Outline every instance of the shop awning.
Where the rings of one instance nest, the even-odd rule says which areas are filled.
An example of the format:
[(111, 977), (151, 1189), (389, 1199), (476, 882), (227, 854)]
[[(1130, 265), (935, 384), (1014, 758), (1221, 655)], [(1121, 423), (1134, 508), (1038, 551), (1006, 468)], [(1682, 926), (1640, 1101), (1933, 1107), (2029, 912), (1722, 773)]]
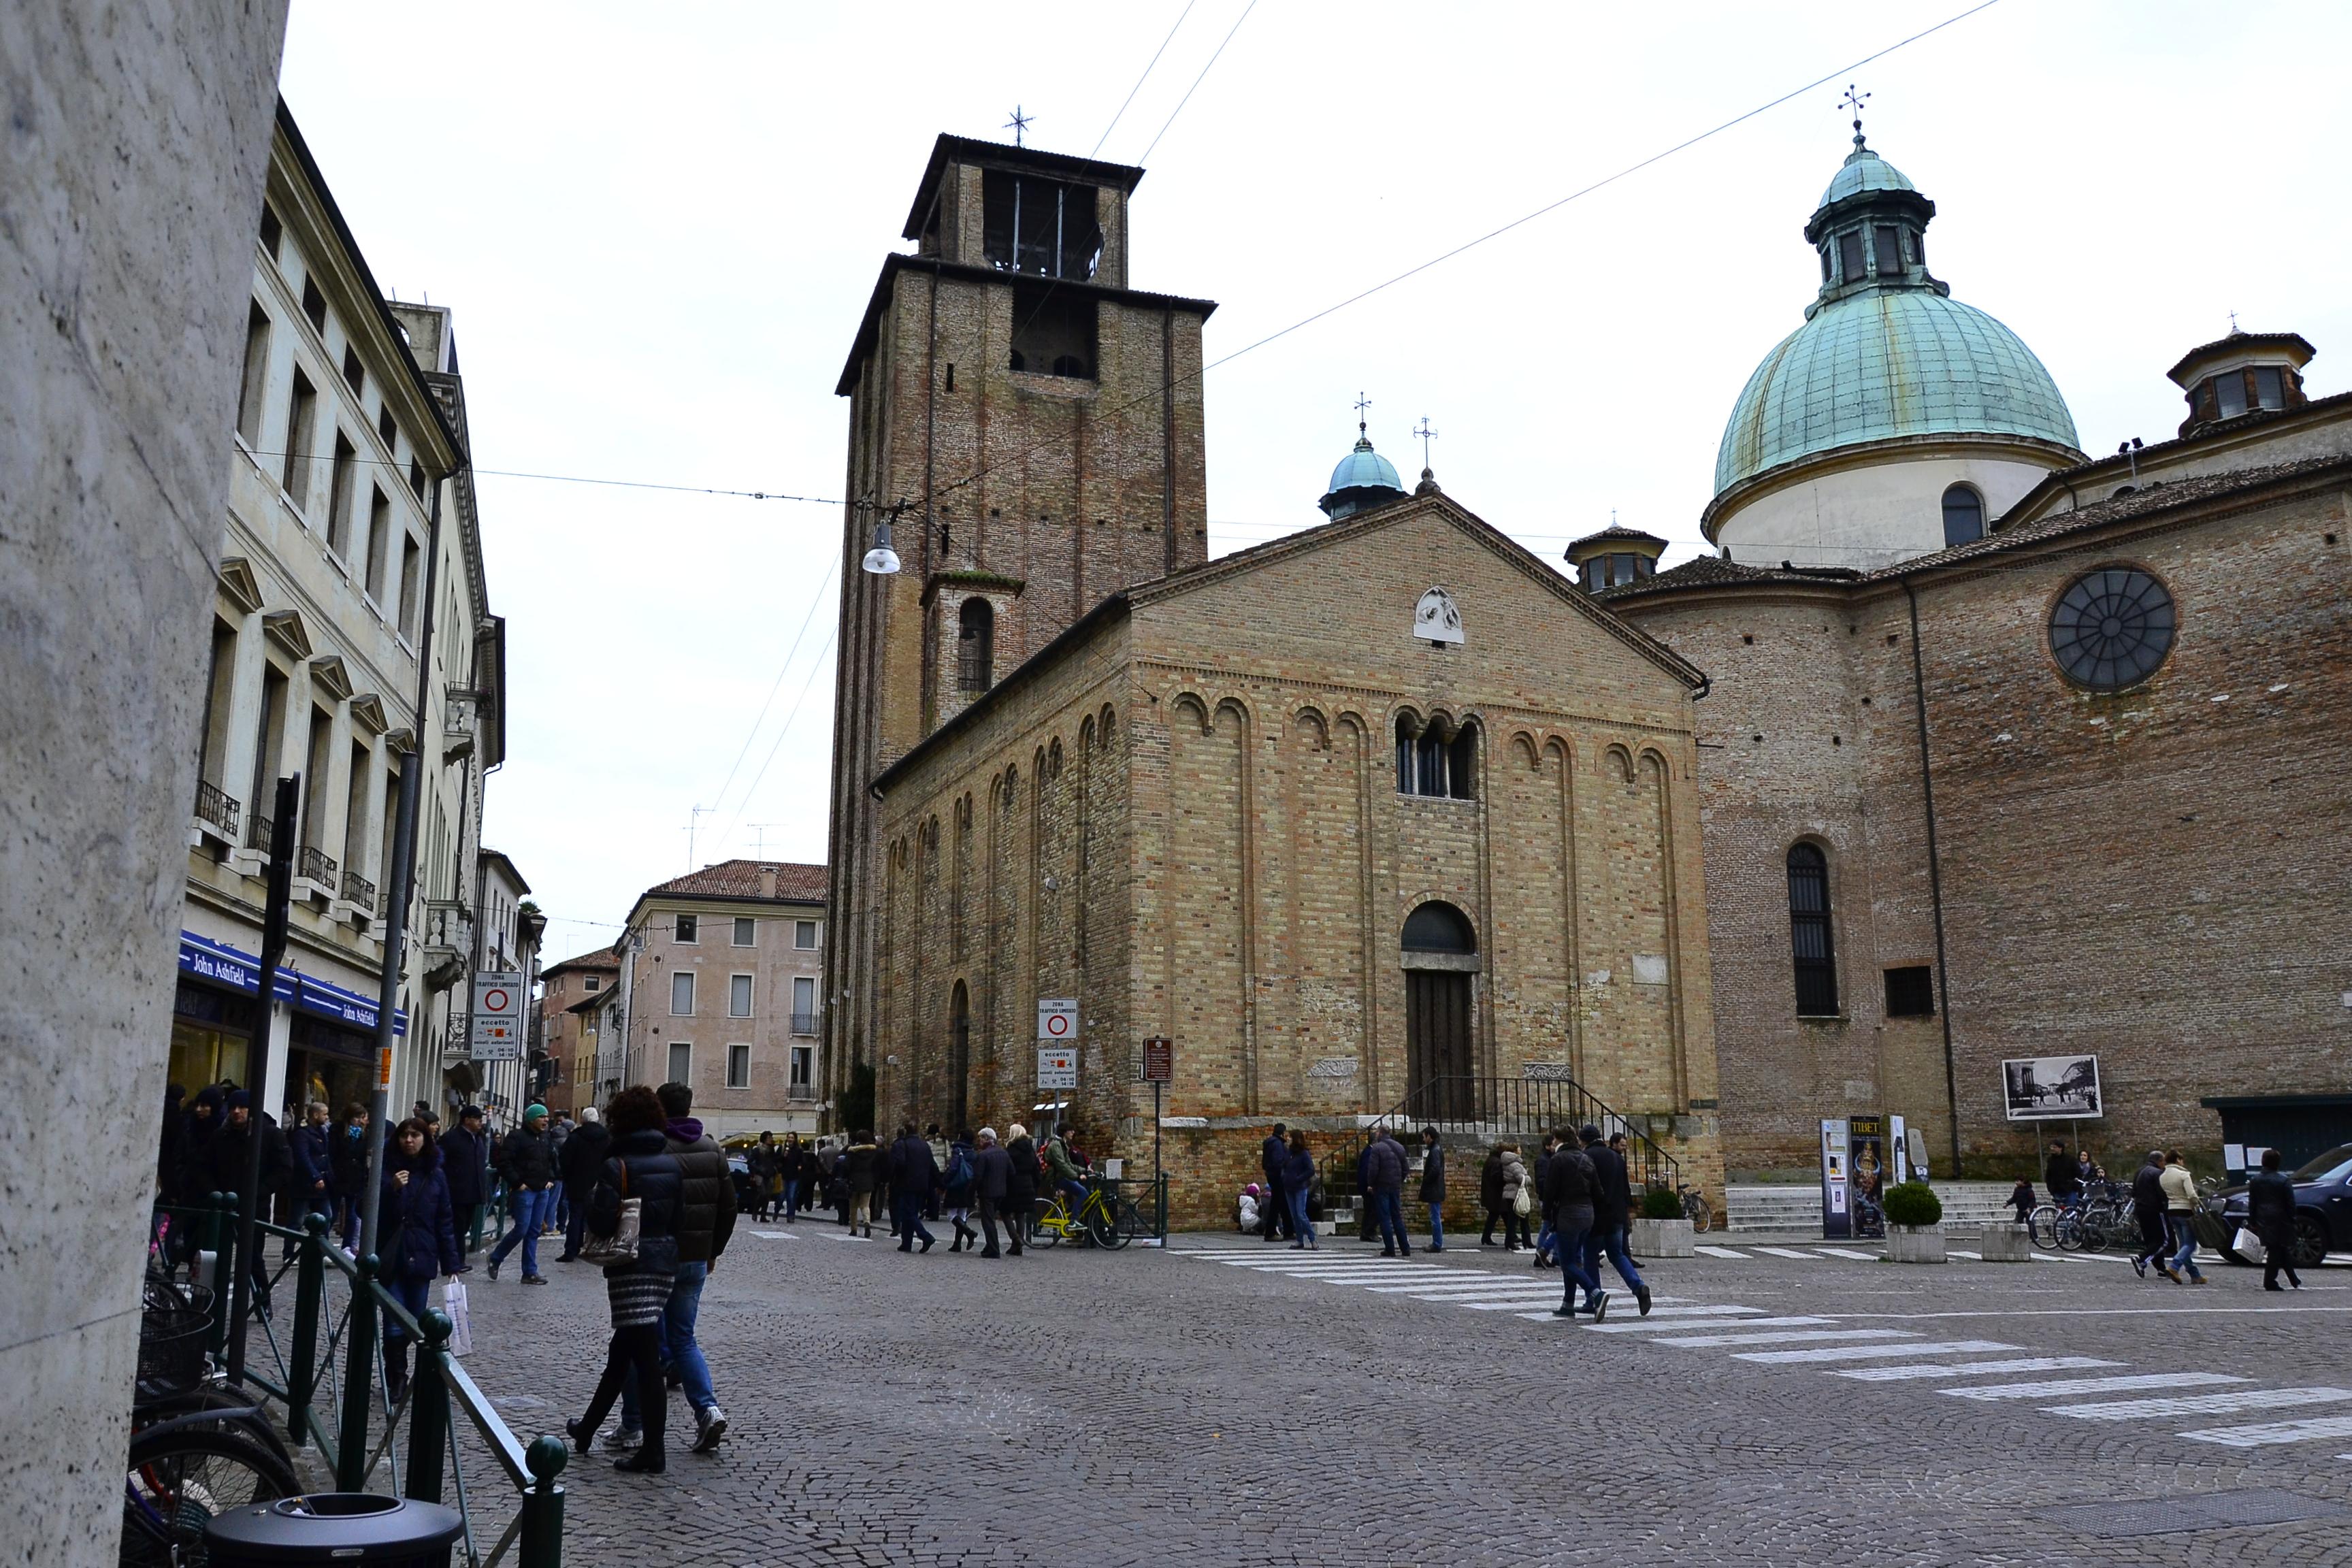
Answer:
[[(291, 968), (281, 967), (276, 977), (273, 998), (301, 1011), (362, 1029), (374, 1029), (378, 1023), (378, 1001)], [(218, 942), (183, 930), (179, 951), (180, 973), (252, 995), (257, 993), (259, 957)], [(394, 1013), (394, 1035), (405, 1036), (407, 1021), (404, 1009)]]

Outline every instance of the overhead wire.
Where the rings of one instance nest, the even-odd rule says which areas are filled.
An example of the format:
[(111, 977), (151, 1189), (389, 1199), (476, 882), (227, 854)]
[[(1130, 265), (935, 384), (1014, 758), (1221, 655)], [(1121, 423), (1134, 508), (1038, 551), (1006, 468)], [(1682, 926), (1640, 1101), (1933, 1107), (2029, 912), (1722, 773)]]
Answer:
[(1225, 48), (1255, 7), (1258, 0), (1251, 0), (1209, 59), (1161, 128), (1137, 160), (1139, 165), (1148, 159), (1166, 134)]
[(833, 649), (839, 630), (836, 623), (822, 645), (802, 689), (761, 767), (747, 788), (732, 819), (718, 841), (722, 846), (740, 823), (742, 816), (795, 721), (819, 673), (824, 668), (827, 656)]
[(1097, 154), (1143, 85), (1147, 81), (1198, 0), (1187, 0), (1187, 3), (1151, 58), (1088, 155), (1090, 158)]
[(749, 750), (789, 670), (797, 650), (834, 581), (839, 563), (837, 558), (830, 563), (813, 598), (808, 610), (780, 667), (769, 692), (753, 721), (721, 787), (711, 798), (722, 806), (725, 795)]

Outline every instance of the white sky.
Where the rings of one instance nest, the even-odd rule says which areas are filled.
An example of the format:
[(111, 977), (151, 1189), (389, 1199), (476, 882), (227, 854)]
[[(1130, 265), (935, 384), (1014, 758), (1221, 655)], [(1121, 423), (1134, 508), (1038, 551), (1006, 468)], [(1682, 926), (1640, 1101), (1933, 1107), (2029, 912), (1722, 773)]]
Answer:
[[(1723, 419), (1753, 365), (1800, 320), (1818, 277), (1800, 228), (1848, 148), (1843, 68), (1969, 4), (1435, 6), (1261, 0), (1157, 147), (1133, 205), (1135, 286), (1221, 300), (1205, 337), (1211, 360), (1819, 77), (1837, 79), (1211, 374), (1207, 388), (1212, 549), (1218, 553), (1321, 521), (1313, 506), (1369, 393), (1372, 439), (1411, 479), (1421, 459), (1406, 431), (1425, 413), (1447, 491), (1546, 557), (1616, 516), (1696, 551)], [(1184, 5), (406, 5), (399, 9), (295, 0), (282, 88), (381, 283), (454, 308), (478, 467), (835, 498), (844, 483), (847, 406), (831, 389), (936, 132), (995, 137), (1015, 102), (1035, 116), (1032, 145), (1088, 153)], [(2180, 0), (2009, 0), (1855, 71), (1871, 142), (1938, 204), (1928, 255), (1955, 296), (2007, 321), (2052, 369), (2091, 453), (2172, 435), (2183, 408), (2164, 368), (2230, 326), (2302, 331), (2322, 351), (2307, 374), (2315, 395), (2352, 387), (2352, 308), (2341, 286), (2352, 112), (2332, 68), (2352, 49), (2352, 11), (2331, 5), (2216, 6)], [(706, 805), (693, 856), (824, 859), (838, 508), (483, 477), (480, 483), (492, 608), (509, 618), (509, 760), (490, 788), (487, 839), (515, 858), (551, 917), (550, 961), (609, 940), (637, 890), (687, 869), (689, 808)], [(1098, 155), (1139, 160), (1249, 0), (1199, 0)]]

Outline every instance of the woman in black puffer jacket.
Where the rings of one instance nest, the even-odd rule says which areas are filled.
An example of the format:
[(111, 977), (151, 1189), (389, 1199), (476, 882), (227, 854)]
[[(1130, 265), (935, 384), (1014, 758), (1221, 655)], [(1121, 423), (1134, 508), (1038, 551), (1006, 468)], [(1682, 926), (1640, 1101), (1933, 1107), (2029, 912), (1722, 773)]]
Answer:
[(679, 1163), (666, 1149), (666, 1118), (652, 1089), (641, 1085), (621, 1091), (605, 1110), (605, 1122), (612, 1133), (611, 1150), (589, 1200), (588, 1232), (592, 1237), (612, 1237), (618, 1229), (624, 1200), (634, 1198), (641, 1203), (637, 1259), (604, 1269), (613, 1331), (605, 1368), (584, 1415), (566, 1426), (582, 1454), (589, 1453), (598, 1428), (620, 1394), (624, 1379), (634, 1366), (639, 1389), (653, 1391), (644, 1404), (643, 1445), (614, 1466), (623, 1471), (659, 1474), (666, 1470), (664, 1383), (659, 1363), (660, 1322), (678, 1265), (677, 1228), (684, 1177)]

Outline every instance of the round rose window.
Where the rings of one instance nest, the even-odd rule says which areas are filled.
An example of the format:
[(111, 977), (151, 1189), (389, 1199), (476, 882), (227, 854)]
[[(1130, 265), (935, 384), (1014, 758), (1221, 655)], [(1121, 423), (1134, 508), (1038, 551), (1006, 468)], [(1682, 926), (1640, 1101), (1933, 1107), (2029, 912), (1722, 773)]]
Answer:
[(2066, 588), (2051, 616), (2051, 648), (2062, 670), (2073, 681), (2094, 690), (2109, 691), (2126, 689), (2146, 679), (2163, 662), (2172, 644), (2176, 621), (2175, 605), (2164, 586), (2147, 573), (2126, 567), (2105, 567), (2084, 574)]

